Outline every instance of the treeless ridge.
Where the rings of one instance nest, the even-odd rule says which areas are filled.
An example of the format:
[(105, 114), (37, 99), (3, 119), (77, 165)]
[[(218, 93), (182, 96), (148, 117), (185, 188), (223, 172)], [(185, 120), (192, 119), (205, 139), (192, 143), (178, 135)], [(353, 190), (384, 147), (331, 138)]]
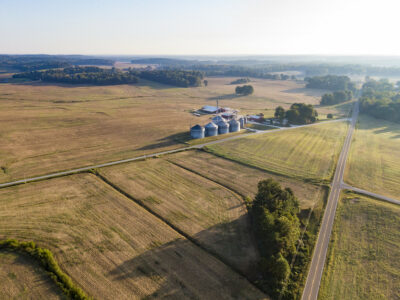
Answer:
[(48, 248), (53, 252), (61, 267), (68, 275), (90, 295), (100, 299), (140, 299), (144, 297), (182, 299), (190, 298), (225, 299), (262, 299), (266, 297), (244, 279), (218, 260), (190, 242), (142, 208), (108, 186), (92, 174), (79, 174), (0, 190), (0, 239), (15, 238), (21, 240), (33, 240), (41, 246)]

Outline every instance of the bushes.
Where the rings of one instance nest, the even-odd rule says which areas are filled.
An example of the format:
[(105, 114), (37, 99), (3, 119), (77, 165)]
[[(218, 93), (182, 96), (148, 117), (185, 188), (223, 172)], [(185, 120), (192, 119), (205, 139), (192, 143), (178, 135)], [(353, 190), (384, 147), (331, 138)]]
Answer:
[(0, 241), (0, 250), (6, 250), (28, 255), (37, 260), (42, 267), (47, 271), (49, 275), (53, 280), (70, 299), (90, 299), (82, 290), (73, 283), (69, 276), (64, 273), (59, 267), (50, 250), (38, 247), (34, 242), (20, 242), (14, 239), (9, 239)]
[(242, 86), (237, 86), (235, 90), (236, 94), (243, 95), (249, 95), (253, 93), (254, 91), (254, 90), (253, 86), (249, 85), (244, 85)]
[(345, 102), (346, 101), (351, 100), (353, 95), (351, 91), (349, 90), (342, 90), (340, 91), (336, 91), (332, 94), (333, 93), (325, 94), (323, 95), (320, 102), (321, 105), (333, 105)]

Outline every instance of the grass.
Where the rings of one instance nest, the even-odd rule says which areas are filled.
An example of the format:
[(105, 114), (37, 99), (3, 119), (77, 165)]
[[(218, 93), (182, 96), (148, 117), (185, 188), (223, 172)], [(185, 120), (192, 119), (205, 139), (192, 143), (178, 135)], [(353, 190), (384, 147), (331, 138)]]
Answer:
[(400, 124), (388, 122), (363, 115), (360, 115), (359, 120), (352, 144), (348, 163), (345, 175), (346, 182), (354, 186), (379, 194), (400, 199)]
[(290, 177), (311, 180), (315, 181), (328, 180), (332, 177), (333, 172), (344, 138), (347, 128), (347, 123), (343, 122), (331, 123), (283, 131), (248, 137), (213, 145), (207, 147), (207, 150), (217, 155), (268, 171)]
[(251, 276), (258, 258), (258, 254), (248, 226), (247, 211), (243, 198), (222, 186), (212, 181), (166, 161), (170, 156), (159, 159), (153, 159), (100, 169), (99, 172), (108, 180), (139, 201), (183, 232), (195, 239), (207, 248), (222, 257), (236, 268)]
[(186, 151), (167, 156), (166, 159), (181, 166), (219, 183), (235, 191), (244, 197), (254, 198), (257, 191), (257, 185), (260, 180), (272, 178), (278, 181), (282, 186), (291, 188), (299, 199), (301, 208), (308, 208), (314, 206), (314, 204), (322, 199), (324, 194), (323, 189), (317, 186), (309, 184), (282, 176), (276, 175), (229, 160), (219, 157), (203, 151)]
[(266, 297), (246, 281), (218, 260), (189, 241), (138, 205), (114, 190), (92, 174), (79, 174), (70, 176), (18, 186), (0, 190), (0, 239), (14, 238), (23, 241), (33, 241), (52, 251), (61, 268), (65, 272), (90, 296), (101, 299), (149, 298), (226, 298), (260, 299)]
[(261, 124), (247, 123), (246, 126), (246, 128), (249, 128), (259, 130), (273, 130), (278, 128), (266, 125)]
[(0, 166), (6, 168), (7, 172), (0, 171), (0, 182), (4, 182), (42, 174), (146, 154), (184, 146), (187, 139), (182, 140), (182, 136), (188, 132), (190, 126), (199, 123), (204, 125), (209, 122), (210, 116), (195, 117), (189, 112), (204, 105), (215, 105), (215, 98), (222, 98), (219, 105), (227, 106), (251, 113), (272, 111), (277, 105), (288, 106), (294, 102), (316, 103), (322, 91), (304, 89), (304, 84), (291, 81), (282, 81), (254, 80), (255, 94), (244, 97), (232, 96), (235, 87), (228, 83), (235, 78), (209, 78), (209, 87), (187, 88), (179, 88), (143, 81), (136, 85), (100, 86), (78, 86), (37, 83), (11, 84), (1, 84), (0, 97), (0, 139)]
[(382, 202), (348, 192), (344, 194), (338, 208), (326, 267), (323, 276), (318, 299), (400, 299), (400, 207), (395, 205)]
[(59, 289), (56, 285), (39, 265), (36, 261), (24, 255), (2, 251), (0, 251), (0, 299), (63, 299), (63, 296)]

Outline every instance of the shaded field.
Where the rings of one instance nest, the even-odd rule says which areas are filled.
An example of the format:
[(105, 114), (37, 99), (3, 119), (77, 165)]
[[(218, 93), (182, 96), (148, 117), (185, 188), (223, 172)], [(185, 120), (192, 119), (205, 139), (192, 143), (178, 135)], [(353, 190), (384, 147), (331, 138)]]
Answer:
[(337, 161), (345, 135), (348, 126), (346, 122), (337, 122), (339, 123), (322, 124), (310, 127), (305, 127), (286, 131), (274, 132), (267, 134), (247, 137), (214, 145), (208, 146), (207, 150), (217, 155), (269, 171), (290, 177), (312, 180), (317, 181), (330, 179)]
[(31, 83), (17, 84), (0, 84), (0, 160), (0, 182), (4, 182), (98, 163), (141, 155), (184, 146), (183, 142), (188, 140), (182, 138), (192, 125), (199, 123), (205, 125), (209, 120), (210, 116), (195, 117), (189, 112), (204, 105), (215, 105), (215, 99), (220, 98), (220, 106), (227, 106), (247, 112), (264, 112), (268, 114), (279, 104), (288, 106), (293, 102), (315, 103), (321, 92), (302, 88), (304, 84), (291, 81), (278, 81), (254, 80), (256, 94), (240, 98), (233, 94), (235, 86), (229, 84), (234, 78), (209, 78), (209, 87), (177, 88), (142, 80), (136, 85), (100, 86), (74, 86), (58, 84)]
[(0, 299), (63, 299), (63, 294), (42, 268), (32, 259), (24, 255), (1, 251), (0, 252)]
[(257, 183), (261, 180), (272, 178), (278, 181), (282, 186), (291, 188), (300, 201), (301, 208), (307, 208), (311, 207), (317, 202), (323, 199), (324, 193), (323, 188), (295, 180), (282, 176), (275, 175), (264, 171), (240, 164), (236, 162), (219, 157), (203, 151), (187, 151), (169, 155), (165, 158), (170, 161), (204, 176), (229, 188), (235, 191), (244, 197), (254, 198), (257, 191)]
[(400, 207), (395, 205), (382, 202), (351, 193), (345, 193), (340, 201), (337, 213), (327, 262), (323, 276), (319, 293), (319, 299), (400, 299)]
[(154, 159), (99, 169), (101, 175), (172, 224), (204, 245), (249, 276), (254, 275), (254, 266), (259, 258), (257, 250), (250, 231), (247, 210), (242, 198), (238, 195), (218, 184), (175, 165), (162, 158)]
[(363, 115), (360, 115), (359, 119), (351, 147), (349, 159), (346, 170), (345, 177), (346, 182), (354, 186), (379, 194), (400, 199), (400, 125), (395, 123), (388, 122)]
[(229, 299), (261, 299), (266, 297), (244, 279), (218, 260), (189, 241), (141, 207), (119, 193), (91, 174), (79, 174), (0, 190), (0, 239), (15, 238), (21, 240), (34, 240), (38, 245), (51, 249), (61, 268), (84, 290), (91, 296), (101, 299), (141, 299), (145, 297), (149, 299), (167, 297), (171, 299), (205, 298), (210, 299), (220, 298)]

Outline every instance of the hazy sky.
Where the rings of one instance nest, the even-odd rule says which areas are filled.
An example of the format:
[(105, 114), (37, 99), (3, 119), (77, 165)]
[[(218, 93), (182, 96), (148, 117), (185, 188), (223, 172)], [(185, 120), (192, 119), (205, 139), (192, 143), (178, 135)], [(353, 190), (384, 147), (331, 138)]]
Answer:
[(400, 55), (400, 0), (394, 0), (196, 0), (16, 0), (0, 0), (0, 53), (98, 54), (267, 54), (369, 54)]

